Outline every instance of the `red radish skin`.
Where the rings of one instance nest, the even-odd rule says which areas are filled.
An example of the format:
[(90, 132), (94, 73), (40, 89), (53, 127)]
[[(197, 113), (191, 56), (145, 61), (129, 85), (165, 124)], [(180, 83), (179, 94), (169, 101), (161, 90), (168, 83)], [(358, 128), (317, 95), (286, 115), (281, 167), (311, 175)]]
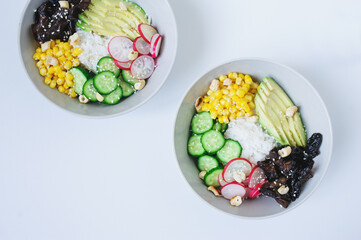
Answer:
[(259, 191), (262, 186), (266, 181), (266, 180), (263, 181), (257, 184), (249, 194), (248, 197), (251, 199), (258, 197), (261, 193), (259, 192), (261, 191)]
[(128, 63), (123, 63), (118, 61), (114, 59), (113, 59), (116, 66), (121, 69), (124, 70), (130, 70), (130, 68), (132, 61), (126, 62)]
[(157, 58), (159, 54), (160, 48), (162, 41), (162, 37), (161, 35), (157, 33), (158, 34), (154, 34), (151, 40), (150, 51), (150, 53), (153, 58)]
[[(228, 162), (224, 168), (223, 173), (222, 171), (222, 175), (223, 179), (227, 182), (231, 182), (234, 181), (233, 177), (226, 177), (227, 171), (229, 167), (230, 165), (231, 167), (233, 163), (237, 161), (244, 161), (249, 164), (249, 166), (250, 170), (248, 171), (251, 171), (252, 167), (252, 166), (251, 162), (244, 158), (237, 158), (235, 159), (234, 159)], [(250, 172), (246, 173), (245, 172), (247, 178), (247, 176), (248, 176)]]
[(263, 170), (256, 165), (252, 170), (249, 176), (248, 182), (248, 186), (251, 188), (253, 188), (259, 183), (265, 180), (266, 179), (266, 175), (265, 177)]
[(147, 42), (141, 37), (137, 37), (134, 41), (133, 44), (133, 48), (134, 50), (139, 52), (142, 55), (146, 55), (150, 54), (150, 44)]
[(246, 192), (246, 190), (244, 186), (243, 185), (236, 182), (231, 183), (227, 184), (221, 188), (221, 193), (223, 197), (229, 200), (235, 196), (239, 196), (243, 198), (245, 196)]
[(222, 185), (222, 187), (226, 185), (227, 184), (229, 184), (223, 179), (222, 174), (219, 174), (218, 176), (218, 180), (221, 187)]
[(119, 62), (125, 63), (129, 62), (129, 54), (133, 49), (133, 44), (132, 40), (126, 37), (120, 36), (116, 37), (113, 37), (109, 42), (108, 47), (108, 51), (111, 57)]
[(156, 28), (151, 25), (143, 23), (138, 25), (138, 31), (143, 39), (148, 43), (150, 44), (151, 40), (151, 37), (158, 32)]
[(133, 77), (140, 80), (143, 79), (147, 79), (153, 74), (155, 67), (155, 63), (153, 58), (147, 55), (142, 55), (132, 62), (130, 69), (131, 73)]

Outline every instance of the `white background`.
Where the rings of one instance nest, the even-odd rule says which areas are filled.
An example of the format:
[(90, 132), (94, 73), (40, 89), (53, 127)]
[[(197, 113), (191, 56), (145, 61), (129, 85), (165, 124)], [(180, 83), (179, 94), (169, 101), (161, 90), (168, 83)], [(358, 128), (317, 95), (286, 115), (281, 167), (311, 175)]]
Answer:
[[(175, 66), (167, 82), (155, 97), (138, 109), (124, 116), (102, 120), (85, 119), (61, 110), (41, 96), (27, 78), (19, 58), (17, 42), (20, 15), (27, 0), (2, 1), (1, 26), (1, 60), (0, 167), (0, 240), (20, 239), (48, 240), (67, 239), (240, 239), (276, 239), (280, 238), (305, 239), (361, 239), (360, 179), (361, 157), (360, 123), (361, 59), (361, 4), (360, 0), (326, 1), (305, 0), (301, 1), (276, 0), (228, 1), (202, 0), (171, 0), (178, 25), (179, 45)], [(204, 203), (185, 182), (178, 169), (173, 152), (172, 132), (177, 107), (186, 90), (197, 78), (216, 65), (238, 57), (261, 57), (273, 59), (294, 68), (311, 81), (325, 101), (332, 119), (334, 132), (334, 147), (332, 161), (329, 170), (320, 186), (310, 198), (299, 207), (284, 215), (264, 220), (244, 220), (223, 213)]]

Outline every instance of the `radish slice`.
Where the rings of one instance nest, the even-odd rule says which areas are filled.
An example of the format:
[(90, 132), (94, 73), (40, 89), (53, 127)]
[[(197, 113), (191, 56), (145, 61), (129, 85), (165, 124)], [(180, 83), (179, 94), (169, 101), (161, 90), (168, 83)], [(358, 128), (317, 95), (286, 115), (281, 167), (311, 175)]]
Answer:
[(235, 196), (241, 196), (242, 198), (245, 196), (246, 192), (246, 190), (244, 186), (236, 182), (231, 183), (227, 184), (221, 188), (221, 193), (224, 198), (229, 199), (233, 198)]
[(157, 58), (159, 54), (160, 47), (162, 42), (162, 36), (159, 34), (157, 33), (153, 35), (151, 39), (150, 52), (150, 53), (153, 58)]
[(223, 179), (222, 174), (219, 174), (218, 176), (218, 180), (221, 187), (222, 185), (222, 187), (226, 185), (227, 184), (229, 184)]
[(134, 40), (133, 45), (133, 49), (143, 55), (148, 55), (150, 52), (150, 44), (145, 41), (142, 37), (138, 37)]
[(118, 36), (120, 37), (115, 37), (111, 39), (108, 45), (108, 51), (112, 58), (120, 62), (124, 63), (129, 62), (129, 57), (128, 57), (130, 52), (133, 51), (133, 44), (132, 40), (126, 37), (122, 37)]
[(248, 185), (250, 188), (254, 188), (257, 184), (265, 180), (266, 178), (266, 177), (263, 170), (257, 166), (255, 166), (252, 170), (249, 177), (248, 181)]
[(130, 69), (132, 62), (133, 61), (131, 61), (124, 63), (120, 62), (116, 60), (114, 60), (115, 65), (119, 68), (123, 70), (130, 70)]
[(236, 172), (242, 172), (245, 174), (246, 178), (250, 173), (252, 169), (252, 165), (247, 159), (241, 158), (237, 158), (228, 162), (226, 166), (225, 166), (222, 174), (225, 181), (229, 183), (235, 181), (233, 174)]
[(244, 197), (244, 198), (248, 198), (249, 196), (249, 195), (253, 189), (251, 189), (247, 187), (246, 188), (246, 193)]
[(253, 199), (251, 198), (255, 198), (257, 197), (261, 194), (260, 191), (259, 191), (262, 186), (266, 181), (267, 180), (265, 180), (261, 182), (256, 185), (250, 193), (249, 192), (248, 198)]
[(155, 65), (154, 59), (151, 57), (147, 55), (142, 55), (132, 62), (130, 70), (133, 77), (137, 79), (146, 79), (150, 77), (154, 71)]
[(143, 23), (138, 25), (138, 30), (142, 38), (148, 43), (152, 42), (151, 41), (152, 36), (157, 33), (157, 29), (154, 27), (148, 24)]

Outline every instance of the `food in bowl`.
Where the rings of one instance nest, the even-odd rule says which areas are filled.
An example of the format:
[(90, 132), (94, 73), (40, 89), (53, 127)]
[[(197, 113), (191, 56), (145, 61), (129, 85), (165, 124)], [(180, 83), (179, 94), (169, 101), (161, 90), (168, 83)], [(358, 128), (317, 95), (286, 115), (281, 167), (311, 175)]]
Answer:
[(134, 2), (122, 0), (77, 0), (61, 1), (47, 0), (40, 5), (35, 12), (35, 22), (31, 27), (34, 38), (40, 45), (35, 51), (33, 57), (39, 70), (39, 74), (44, 77), (44, 83), (51, 88), (57, 88), (59, 92), (74, 98), (78, 97), (80, 103), (100, 102), (112, 105), (119, 103), (122, 98), (128, 97), (144, 88), (147, 80), (154, 73), (156, 66), (156, 59), (159, 55), (163, 37), (158, 32), (156, 28), (150, 24), (150, 19), (142, 8)]
[(301, 193), (302, 187), (313, 175), (314, 158), (320, 154), (319, 150), (322, 142), (322, 134), (316, 132), (308, 139), (301, 117), (299, 109), (278, 83), (270, 77), (264, 77), (261, 83), (254, 81), (250, 75), (245, 75), (241, 73), (232, 72), (227, 75), (222, 75), (212, 80), (205, 96), (198, 97), (195, 101), (195, 113), (190, 123), (191, 135), (188, 140), (187, 150), (189, 155), (193, 157), (199, 170), (199, 177), (204, 180), (205, 185), (217, 196), (222, 196), (235, 206), (240, 206), (245, 199), (254, 199), (262, 195), (274, 198), (282, 207), (287, 208), (291, 202), (296, 200)]

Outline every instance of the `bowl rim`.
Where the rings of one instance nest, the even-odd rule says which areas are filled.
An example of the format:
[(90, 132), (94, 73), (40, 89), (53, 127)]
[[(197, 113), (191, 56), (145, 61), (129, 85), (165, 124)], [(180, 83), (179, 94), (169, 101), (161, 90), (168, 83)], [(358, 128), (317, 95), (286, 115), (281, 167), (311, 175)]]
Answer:
[[(292, 68), (286, 65), (273, 60), (267, 58), (253, 57), (242, 57), (240, 58), (234, 58), (223, 62), (214, 66), (209, 70), (201, 75), (194, 81), (190, 85), (186, 90), (178, 104), (173, 125), (173, 153), (175, 157), (177, 167), (183, 179), (196, 196), (213, 208), (223, 213), (239, 219), (239, 218), (244, 219), (259, 220), (266, 219), (279, 216), (289, 212), (299, 206), (309, 198), (319, 186), (323, 180), (327, 172), (332, 158), (333, 146), (333, 129), (331, 119), (329, 113), (325, 104), (322, 98), (318, 92), (312, 84), (301, 74)], [(236, 62), (237, 61), (260, 61), (269, 63), (274, 64), (287, 69), (295, 74), (306, 83), (315, 94), (319, 100), (326, 114), (328, 122), (330, 129), (330, 149), (328, 150), (329, 156), (326, 162), (326, 166), (324, 171), (321, 175), (319, 180), (309, 194), (305, 196), (302, 200), (289, 206), (289, 207), (278, 213), (262, 216), (254, 217), (242, 216), (232, 213), (227, 212), (220, 209), (208, 202), (204, 199), (195, 191), (191, 185), (187, 180), (181, 169), (177, 156), (175, 148), (175, 139), (176, 135), (175, 134), (176, 124), (180, 108), (185, 98), (189, 92), (194, 86), (198, 81), (210, 72), (213, 71), (221, 66), (226, 65), (232, 62)]]
[(171, 21), (173, 21), (175, 29), (175, 42), (173, 43), (175, 48), (175, 53), (174, 57), (170, 60), (170, 66), (166, 72), (164, 79), (157, 87), (154, 92), (149, 95), (146, 99), (125, 111), (117, 113), (107, 115), (97, 116), (88, 115), (75, 112), (69, 110), (58, 105), (45, 96), (38, 88), (33, 81), (26, 69), (23, 56), (21, 49), (21, 43), (20, 39), (21, 33), (21, 27), (24, 20), (25, 13), (29, 6), (32, 0), (28, 0), (23, 9), (20, 16), (20, 20), (18, 26), (17, 41), (18, 49), (18, 53), (20, 57), (22, 63), (22, 67), (25, 72), (28, 79), (32, 84), (33, 87), (49, 102), (54, 105), (58, 108), (73, 115), (89, 119), (103, 119), (112, 118), (129, 113), (129, 112), (133, 111), (147, 102), (153, 97), (157, 94), (164, 85), (173, 69), (175, 61), (177, 57), (178, 49), (178, 28), (177, 23), (173, 9), (170, 4), (168, 0), (163, 0), (169, 9), (171, 14)]

